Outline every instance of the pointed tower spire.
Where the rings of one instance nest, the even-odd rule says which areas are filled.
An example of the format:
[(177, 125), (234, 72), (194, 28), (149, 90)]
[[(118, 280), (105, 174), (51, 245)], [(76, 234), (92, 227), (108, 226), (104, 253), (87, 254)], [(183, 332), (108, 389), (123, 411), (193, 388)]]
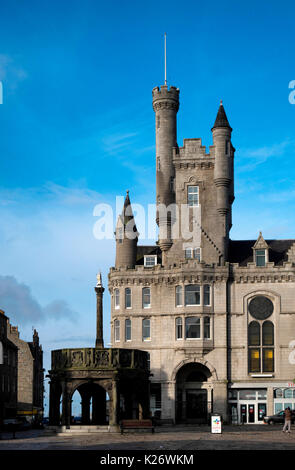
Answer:
[(129, 191), (127, 190), (122, 212), (118, 218), (115, 235), (116, 235), (116, 268), (125, 267), (134, 268), (136, 263), (137, 247), (137, 243), (139, 234), (136, 227), (135, 221), (129, 196)]
[(228, 128), (232, 130), (229, 124), (224, 108), (222, 100), (221, 99), (216, 119), (214, 125), (212, 129), (223, 127)]

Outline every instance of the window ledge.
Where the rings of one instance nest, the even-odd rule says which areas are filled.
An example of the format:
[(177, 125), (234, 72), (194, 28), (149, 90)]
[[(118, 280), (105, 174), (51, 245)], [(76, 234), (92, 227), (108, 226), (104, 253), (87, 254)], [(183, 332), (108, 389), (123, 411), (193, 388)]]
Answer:
[(274, 377), (274, 374), (273, 373), (265, 374), (261, 373), (263, 374), (251, 374), (251, 377), (256, 378), (265, 378)]

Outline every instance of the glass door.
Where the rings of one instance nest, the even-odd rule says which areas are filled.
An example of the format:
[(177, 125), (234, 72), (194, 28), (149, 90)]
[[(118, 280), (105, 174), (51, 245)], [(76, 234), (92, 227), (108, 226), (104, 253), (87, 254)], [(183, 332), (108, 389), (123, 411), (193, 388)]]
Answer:
[(248, 404), (248, 423), (254, 423), (255, 421), (255, 404)]

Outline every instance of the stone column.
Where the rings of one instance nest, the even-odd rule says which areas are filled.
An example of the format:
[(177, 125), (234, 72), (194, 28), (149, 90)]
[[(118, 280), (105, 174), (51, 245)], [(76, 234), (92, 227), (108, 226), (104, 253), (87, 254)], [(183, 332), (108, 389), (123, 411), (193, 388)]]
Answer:
[(97, 279), (98, 281), (95, 290), (97, 298), (97, 321), (96, 342), (96, 348), (104, 348), (103, 333), (103, 295), (104, 289), (102, 285), (101, 276), (102, 275), (98, 274)]
[(112, 382), (112, 398), (111, 403), (112, 405), (110, 411), (109, 409), (110, 415), (110, 424), (113, 425), (117, 425), (118, 423), (118, 399), (117, 382), (118, 381), (114, 380)]
[(227, 419), (227, 383), (225, 382), (215, 382), (213, 385), (213, 401), (212, 412), (214, 413), (221, 414), (225, 422)]
[(71, 397), (69, 392), (67, 383), (65, 381), (62, 385), (62, 425), (69, 427), (71, 422)]

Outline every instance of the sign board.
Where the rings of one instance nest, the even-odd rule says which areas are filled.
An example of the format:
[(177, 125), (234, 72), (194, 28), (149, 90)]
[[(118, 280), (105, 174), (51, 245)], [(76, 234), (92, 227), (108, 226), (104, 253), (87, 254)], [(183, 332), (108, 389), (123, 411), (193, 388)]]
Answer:
[(211, 418), (211, 433), (220, 433), (222, 432), (221, 427), (221, 419), (220, 415), (212, 415)]

